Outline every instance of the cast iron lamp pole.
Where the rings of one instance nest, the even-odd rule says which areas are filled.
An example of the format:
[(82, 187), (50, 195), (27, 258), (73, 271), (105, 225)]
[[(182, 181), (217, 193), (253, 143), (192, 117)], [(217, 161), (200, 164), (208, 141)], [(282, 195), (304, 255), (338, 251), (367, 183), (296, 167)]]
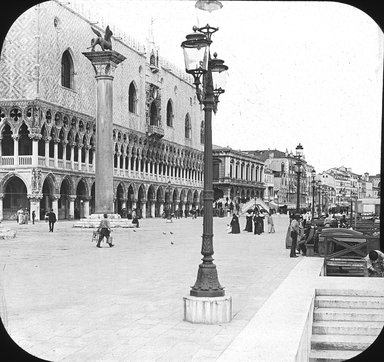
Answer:
[[(191, 288), (190, 295), (196, 297), (220, 297), (225, 295), (224, 289), (219, 282), (216, 266), (213, 262), (213, 203), (214, 199), (212, 179), (213, 177), (212, 168), (212, 111), (216, 113), (218, 100), (219, 95), (225, 91), (220, 87), (214, 86), (212, 74), (217, 72), (220, 73), (228, 69), (222, 60), (216, 58), (216, 52), (211, 60), (209, 47), (212, 42), (211, 35), (219, 29), (211, 27), (207, 24), (206, 26), (201, 28), (193, 27), (194, 33), (186, 36), (187, 39), (181, 45), (184, 51), (186, 72), (193, 75), (196, 88), (196, 93), (200, 103), (204, 104), (205, 119), (204, 152), (204, 183), (203, 198), (204, 206), (202, 243), (201, 254), (203, 255), (202, 262), (199, 266), (196, 283)], [(200, 79), (203, 74), (203, 80), (202, 89), (200, 89)]]
[(168, 194), (168, 209), (167, 222), (172, 221), (171, 214), (171, 192), (170, 194), (171, 190), (171, 182), (169, 179), (167, 188)]
[(322, 212), (321, 205), (321, 180), (319, 180), (317, 181), (318, 189), (318, 216), (319, 220), (321, 216), (321, 210)]
[(312, 178), (312, 182), (311, 180), (312, 186), (312, 222), (313, 224), (315, 209), (315, 185), (316, 181), (315, 180), (316, 173), (314, 169), (313, 169), (311, 174)]
[(303, 154), (303, 148), (301, 144), (299, 142), (299, 144), (296, 148), (296, 156), (297, 162), (296, 160), (297, 172), (297, 198), (296, 209), (296, 213), (300, 214), (300, 183), (301, 167), (302, 163), (301, 158)]

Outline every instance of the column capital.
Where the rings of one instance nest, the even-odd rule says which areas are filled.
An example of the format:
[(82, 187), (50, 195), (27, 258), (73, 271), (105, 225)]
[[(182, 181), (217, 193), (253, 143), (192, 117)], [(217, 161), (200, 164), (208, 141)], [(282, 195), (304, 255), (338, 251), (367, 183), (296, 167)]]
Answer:
[(12, 137), (14, 141), (18, 141), (19, 137), (19, 135), (17, 134), (12, 134), (12, 136), (10, 137)]
[(94, 69), (96, 74), (96, 78), (99, 77), (109, 77), (113, 78), (114, 72), (118, 64), (125, 60), (126, 57), (115, 51), (111, 50), (109, 51), (103, 51), (83, 52), (82, 54), (91, 61), (91, 63)]
[(28, 137), (33, 141), (39, 141), (42, 137), (42, 135), (37, 133), (31, 133), (33, 134), (29, 134)]
[(60, 199), (61, 195), (59, 194), (52, 194), (54, 195), (50, 195), (50, 199), (52, 200), (56, 200)]
[(0, 199), (4, 198), (5, 195), (2, 193), (0, 193)]
[(77, 197), (77, 195), (68, 195), (68, 200), (73, 202), (73, 200), (74, 202)]
[(43, 194), (41, 193), (35, 192), (37, 193), (28, 194), (27, 197), (31, 201), (36, 201), (36, 202), (41, 200), (43, 198)]

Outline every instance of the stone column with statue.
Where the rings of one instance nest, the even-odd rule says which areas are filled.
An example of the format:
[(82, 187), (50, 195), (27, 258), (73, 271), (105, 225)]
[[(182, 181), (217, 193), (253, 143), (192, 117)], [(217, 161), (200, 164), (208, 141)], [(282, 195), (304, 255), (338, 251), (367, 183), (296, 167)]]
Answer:
[[(90, 62), (95, 72), (96, 86), (96, 142), (95, 165), (95, 213), (88, 218), (82, 219), (74, 224), (74, 227), (98, 227), (100, 220), (103, 216), (103, 214), (107, 214), (112, 227), (132, 227), (131, 223), (127, 223), (127, 219), (121, 219), (120, 215), (114, 213), (113, 162), (113, 155), (114, 151), (113, 146), (113, 88), (114, 72), (118, 65), (126, 59), (122, 54), (112, 50), (112, 43), (111, 39), (113, 34), (108, 25), (105, 30), (104, 37), (96, 28), (91, 27), (92, 31), (98, 36), (91, 40), (91, 51), (82, 53)], [(101, 51), (95, 51), (96, 44), (101, 47)]]

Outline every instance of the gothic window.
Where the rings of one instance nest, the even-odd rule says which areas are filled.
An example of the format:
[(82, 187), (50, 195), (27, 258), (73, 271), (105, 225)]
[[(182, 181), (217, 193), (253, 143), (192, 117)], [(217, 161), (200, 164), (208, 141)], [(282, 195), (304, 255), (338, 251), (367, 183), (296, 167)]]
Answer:
[(186, 138), (190, 139), (191, 137), (191, 122), (189, 114), (187, 113), (186, 117), (185, 118), (185, 138)]
[(129, 112), (134, 113), (138, 112), (137, 111), (137, 94), (135, 86), (133, 82), (132, 81), (129, 87)]
[(156, 58), (154, 54), (153, 53), (150, 57), (150, 65), (156, 66)]
[(167, 126), (172, 127), (173, 125), (173, 111), (172, 102), (170, 99), (167, 104), (167, 121)]
[(150, 112), (150, 125), (158, 126), (157, 115), (157, 108), (154, 100), (151, 105)]
[(73, 75), (74, 71), (73, 66), (73, 61), (71, 56), (68, 50), (67, 50), (63, 53), (61, 63), (61, 85), (64, 87), (73, 89)]

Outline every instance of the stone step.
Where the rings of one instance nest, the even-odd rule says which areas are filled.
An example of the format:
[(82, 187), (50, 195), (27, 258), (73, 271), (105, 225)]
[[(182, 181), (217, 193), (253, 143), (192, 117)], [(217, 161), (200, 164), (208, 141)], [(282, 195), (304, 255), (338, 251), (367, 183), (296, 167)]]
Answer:
[(323, 296), (327, 295), (328, 296), (359, 296), (384, 297), (384, 290), (370, 290), (348, 289), (329, 289), (325, 288), (323, 289), (316, 289), (316, 297), (319, 296)]
[(384, 322), (384, 310), (378, 309), (373, 309), (345, 308), (314, 308), (314, 321), (323, 321), (327, 320), (340, 321), (361, 321), (380, 322)]
[(320, 295), (315, 298), (315, 307), (330, 308), (380, 308), (384, 309), (384, 297), (359, 296), (328, 296)]
[(311, 350), (310, 353), (309, 358), (309, 362), (340, 362), (351, 359), (352, 358), (360, 354), (362, 352), (360, 351), (338, 350)]
[(348, 334), (357, 335), (365, 335), (378, 336), (383, 328), (384, 324), (383, 322), (372, 322), (350, 321), (337, 321), (329, 320), (327, 321), (317, 321), (313, 322), (312, 329), (312, 334), (337, 334), (350, 335)]
[(351, 335), (321, 335), (313, 334), (311, 338), (311, 350), (341, 350), (362, 351), (366, 349), (375, 341), (377, 337), (373, 336)]

